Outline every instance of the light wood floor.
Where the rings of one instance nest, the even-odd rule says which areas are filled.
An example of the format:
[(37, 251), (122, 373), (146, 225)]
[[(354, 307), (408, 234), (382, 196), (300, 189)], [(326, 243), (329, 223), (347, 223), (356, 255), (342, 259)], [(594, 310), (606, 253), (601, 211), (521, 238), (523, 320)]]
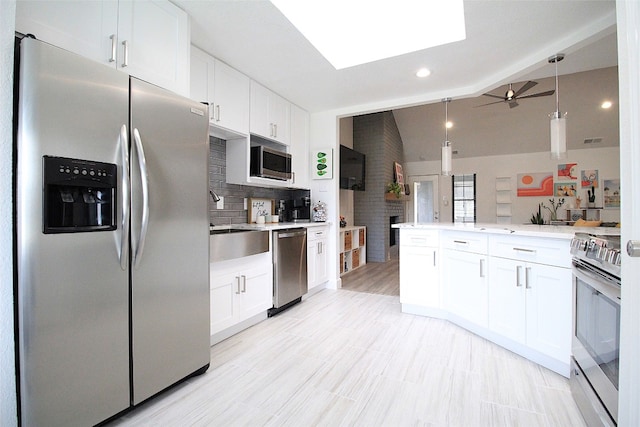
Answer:
[(113, 422), (113, 426), (464, 426), (584, 426), (570, 392), (566, 379), (468, 332), (446, 321), (401, 313), (398, 297), (344, 290), (322, 291), (290, 309), (212, 347), (210, 368), (206, 374), (191, 379)]
[(395, 296), (399, 296), (399, 259), (396, 257), (386, 262), (370, 262), (359, 268), (351, 271), (341, 277), (342, 281), (342, 289), (345, 289), (360, 292), (364, 292)]

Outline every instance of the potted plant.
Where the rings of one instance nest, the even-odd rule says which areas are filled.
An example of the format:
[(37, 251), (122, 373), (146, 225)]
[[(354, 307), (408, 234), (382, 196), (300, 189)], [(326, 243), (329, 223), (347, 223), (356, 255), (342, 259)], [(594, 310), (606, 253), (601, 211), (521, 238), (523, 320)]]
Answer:
[(538, 209), (537, 213), (532, 214), (532, 216), (530, 220), (532, 224), (544, 225), (544, 219), (541, 213), (541, 207), (542, 203), (538, 204)]
[(392, 182), (387, 185), (387, 192), (395, 194), (396, 198), (400, 199), (403, 194), (404, 196), (404, 187), (399, 184), (396, 182)]

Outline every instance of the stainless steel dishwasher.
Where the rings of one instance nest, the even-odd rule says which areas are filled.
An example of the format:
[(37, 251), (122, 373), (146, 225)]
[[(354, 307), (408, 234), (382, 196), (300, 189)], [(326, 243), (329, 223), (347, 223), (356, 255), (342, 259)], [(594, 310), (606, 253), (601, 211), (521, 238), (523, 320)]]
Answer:
[(268, 316), (272, 316), (301, 301), (302, 295), (308, 291), (307, 274), (307, 237), (305, 228), (296, 228), (273, 231), (273, 247), (274, 289), (273, 308), (268, 311)]

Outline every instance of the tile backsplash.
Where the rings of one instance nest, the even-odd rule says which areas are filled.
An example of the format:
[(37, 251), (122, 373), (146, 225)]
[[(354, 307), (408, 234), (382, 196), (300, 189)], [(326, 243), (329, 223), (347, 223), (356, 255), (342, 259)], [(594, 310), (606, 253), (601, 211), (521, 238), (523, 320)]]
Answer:
[(287, 200), (311, 195), (309, 190), (295, 190), (272, 188), (266, 188), (226, 183), (226, 140), (210, 137), (209, 188), (224, 199), (224, 209), (217, 209), (214, 201), (209, 197), (209, 211), (210, 223), (216, 225), (224, 225), (247, 222), (247, 210), (244, 206), (244, 198), (266, 198), (278, 200), (282, 199)]

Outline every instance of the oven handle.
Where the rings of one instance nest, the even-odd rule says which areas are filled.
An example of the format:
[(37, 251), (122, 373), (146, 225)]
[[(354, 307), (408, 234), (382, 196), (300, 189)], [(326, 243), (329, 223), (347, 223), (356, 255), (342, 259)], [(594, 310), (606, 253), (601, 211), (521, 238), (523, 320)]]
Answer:
[(602, 277), (597, 274), (590, 271), (579, 264), (573, 263), (573, 268), (572, 272), (575, 277), (581, 280), (606, 297), (617, 305), (620, 305), (621, 297), (620, 289), (616, 289), (616, 285), (609, 283)]

